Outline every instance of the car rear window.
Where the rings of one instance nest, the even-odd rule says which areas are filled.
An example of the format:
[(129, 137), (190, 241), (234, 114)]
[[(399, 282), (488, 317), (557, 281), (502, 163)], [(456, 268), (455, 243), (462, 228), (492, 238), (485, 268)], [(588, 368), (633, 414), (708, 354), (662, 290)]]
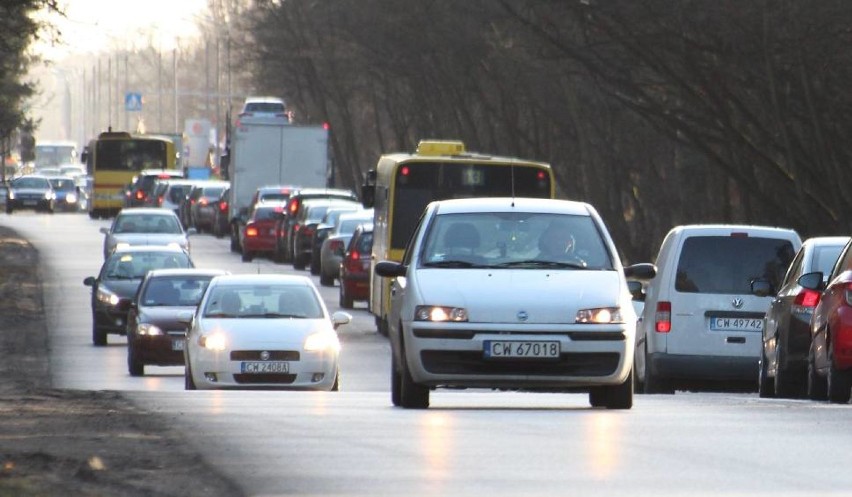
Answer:
[(684, 242), (677, 268), (675, 286), (676, 291), (689, 293), (732, 294), (749, 294), (751, 282), (755, 279), (766, 279), (776, 288), (778, 288), (795, 254), (794, 248), (788, 240), (775, 238), (736, 236), (695, 236), (687, 238)]
[(831, 272), (843, 248), (842, 244), (837, 246), (823, 246), (815, 247), (814, 250), (812, 262), (812, 271), (821, 271), (826, 278)]
[(368, 233), (363, 233), (357, 240), (355, 244), (355, 248), (358, 252), (366, 254), (370, 253), (372, 249), (372, 244), (373, 236), (372, 231)]

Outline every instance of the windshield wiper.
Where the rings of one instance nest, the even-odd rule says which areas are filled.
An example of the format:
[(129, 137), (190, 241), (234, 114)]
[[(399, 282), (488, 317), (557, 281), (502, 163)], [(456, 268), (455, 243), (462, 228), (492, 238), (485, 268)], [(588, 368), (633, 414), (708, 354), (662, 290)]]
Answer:
[(234, 318), (239, 317), (233, 314), (221, 312), (210, 312), (212, 313), (205, 314), (204, 317), (207, 318)]
[(512, 261), (499, 264), (497, 267), (510, 268), (542, 268), (565, 269), (589, 269), (585, 266), (576, 262), (564, 262), (543, 260), (529, 259), (530, 260)]
[(111, 275), (108, 275), (106, 279), (111, 280), (129, 280), (140, 279), (135, 276), (129, 275), (122, 275), (115, 274)]
[(303, 319), (307, 317), (303, 315), (282, 313), (270, 312), (265, 313), (246, 314), (239, 316), (246, 318), (298, 318)]
[(442, 261), (437, 261), (427, 262), (422, 265), (425, 267), (454, 268), (482, 268), (493, 267), (486, 265), (478, 264), (467, 261), (459, 260), (444, 260)]

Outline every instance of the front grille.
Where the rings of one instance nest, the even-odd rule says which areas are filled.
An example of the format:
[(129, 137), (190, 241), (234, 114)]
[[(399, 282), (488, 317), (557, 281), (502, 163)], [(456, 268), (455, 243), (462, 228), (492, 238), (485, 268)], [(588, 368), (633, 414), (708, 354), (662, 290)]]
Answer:
[(618, 366), (620, 357), (618, 353), (562, 353), (558, 360), (547, 360), (543, 361), (510, 359), (506, 360), (486, 360), (481, 351), (448, 351), (426, 350), (421, 352), (421, 359), (426, 370), (434, 374), (475, 375), (517, 375), (540, 376), (607, 376), (613, 374)]
[(469, 340), (480, 334), (493, 335), (498, 334), (502, 336), (522, 338), (533, 335), (540, 336), (545, 336), (554, 338), (567, 337), (575, 341), (625, 341), (625, 336), (623, 332), (589, 331), (587, 332), (553, 332), (531, 331), (519, 331), (503, 332), (491, 330), (447, 329), (436, 329), (415, 328), (411, 329), (415, 337), (429, 339), (448, 339)]
[[(253, 350), (251, 351), (232, 351), (230, 354), (230, 359), (234, 361), (261, 361), (260, 355), (264, 351), (260, 350)], [(300, 351), (268, 351), (270, 355), (266, 360), (287, 361), (300, 361)]]
[(241, 384), (292, 384), (296, 379), (297, 375), (293, 374), (273, 373), (267, 374), (234, 374), (234, 379), (236, 383)]

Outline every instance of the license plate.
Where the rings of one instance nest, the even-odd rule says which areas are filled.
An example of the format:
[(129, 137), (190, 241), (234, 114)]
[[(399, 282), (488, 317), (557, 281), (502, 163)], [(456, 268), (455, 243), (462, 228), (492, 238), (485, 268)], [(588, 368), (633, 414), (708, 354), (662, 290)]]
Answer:
[(39, 203), (37, 201), (33, 200), (24, 200), (23, 203), (24, 206), (35, 206)]
[(737, 331), (760, 332), (763, 330), (763, 319), (748, 318), (710, 317), (710, 327), (711, 331)]
[(175, 351), (183, 351), (185, 346), (185, 341), (182, 339), (178, 340), (173, 340), (172, 343), (172, 350)]
[(269, 361), (265, 362), (241, 362), (241, 373), (288, 373), (289, 369), (289, 362), (284, 362)]
[(560, 342), (556, 341), (512, 341), (486, 340), (483, 345), (485, 358), (493, 359), (514, 358), (553, 359), (559, 358), (560, 354)]

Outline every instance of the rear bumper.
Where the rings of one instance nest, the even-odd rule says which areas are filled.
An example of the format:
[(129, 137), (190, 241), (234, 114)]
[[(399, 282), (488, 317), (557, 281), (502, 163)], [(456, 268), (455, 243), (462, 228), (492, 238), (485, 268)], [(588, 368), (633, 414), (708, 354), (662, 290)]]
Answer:
[(655, 376), (671, 380), (718, 380), (741, 381), (756, 381), (758, 377), (759, 359), (754, 357), (676, 355), (657, 353), (651, 353), (648, 358), (646, 366)]

